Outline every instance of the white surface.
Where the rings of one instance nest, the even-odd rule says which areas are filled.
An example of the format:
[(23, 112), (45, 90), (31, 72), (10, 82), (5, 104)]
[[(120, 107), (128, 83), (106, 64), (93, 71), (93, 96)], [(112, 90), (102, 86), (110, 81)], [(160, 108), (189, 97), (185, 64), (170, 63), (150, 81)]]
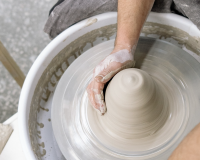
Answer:
[[(70, 43), (81, 36), (95, 29), (102, 27), (106, 25), (115, 24), (117, 21), (117, 13), (115, 12), (109, 12), (111, 13), (106, 13), (89, 18), (78, 23), (67, 29), (59, 35), (53, 40), (50, 43), (41, 53), (36, 60), (30, 70), (24, 82), (20, 97), (18, 110), (19, 118), (19, 129), (20, 139), (23, 149), (24, 152), (28, 160), (35, 160), (37, 159), (34, 154), (32, 149), (31, 144), (29, 133), (28, 123), (30, 108), (31, 103), (34, 92), (38, 82), (43, 72), (49, 64), (54, 57), (65, 47)], [(92, 18), (97, 19), (97, 22), (92, 24), (88, 26), (88, 21), (91, 21)], [(52, 131), (51, 130), (45, 133), (47, 134)]]
[(0, 123), (0, 155), (7, 142), (10, 137), (10, 136), (13, 131), (12, 127), (9, 125), (5, 125)]
[[(170, 102), (168, 115), (169, 117), (168, 121), (154, 136), (156, 135), (156, 139), (153, 144), (157, 143), (162, 138), (163, 145), (158, 145), (152, 149), (138, 152), (138, 149), (145, 143), (138, 143), (137, 148), (129, 151), (125, 150), (127, 146), (120, 137), (118, 141), (112, 138), (116, 136), (109, 136), (110, 132), (106, 133), (103, 126), (101, 129), (101, 119), (106, 115), (98, 117), (98, 113), (90, 107), (88, 105), (88, 98), (85, 90), (92, 77), (92, 69), (104, 58), (112, 51), (112, 47), (114, 43), (114, 39), (104, 42), (89, 49), (71, 64), (62, 76), (55, 90), (53, 98), (51, 114), (53, 130), (57, 141), (64, 156), (69, 160), (81, 159), (85, 160), (120, 159), (140, 159), (140, 154), (143, 159), (149, 159), (150, 155), (154, 159), (160, 160), (167, 159), (183, 138), (196, 124), (200, 122), (199, 112), (200, 113), (199, 103), (200, 91), (195, 89), (199, 84), (198, 73), (200, 73), (199, 63), (195, 59), (180, 48), (168, 42), (161, 40), (157, 40), (143, 37), (139, 40), (137, 49), (135, 55), (136, 67), (144, 70), (155, 78), (158, 85), (167, 89), (167, 100), (174, 99), (174, 104)], [(195, 74), (191, 74), (195, 68)], [(127, 143), (131, 144), (131, 138)], [(133, 144), (139, 142), (134, 140)], [(182, 123), (173, 123), (176, 122), (180, 122), (185, 121)], [(191, 104), (190, 111), (188, 111), (189, 107)], [(162, 132), (163, 136), (158, 135)], [(92, 115), (96, 116), (93, 118), (90, 116)], [(89, 123), (94, 121), (98, 123)], [(181, 75), (181, 79), (177, 75)], [(189, 122), (188, 121), (188, 116), (190, 117)], [(167, 139), (163, 138), (167, 135)], [(152, 148), (152, 141), (150, 146)], [(118, 147), (120, 143), (121, 147)]]
[(13, 133), (11, 135), (9, 139), (0, 156), (0, 160), (26, 160), (25, 157), (24, 153), (23, 153), (19, 138), (18, 127), (18, 121), (17, 114), (16, 114), (10, 118), (6, 121), (5, 120), (4, 124), (10, 124), (10, 125), (13, 129)]
[[(35, 88), (43, 72), (49, 64), (54, 57), (67, 45), (79, 37), (87, 33), (92, 30), (105, 26), (117, 23), (117, 13), (105, 13), (82, 21), (70, 27), (63, 32), (52, 41), (42, 52), (34, 63), (29, 72), (24, 83), (21, 93), (19, 103), (19, 128), (21, 143), (25, 154), (28, 160), (37, 160), (32, 150), (29, 133), (28, 123), (30, 108), (31, 103)], [(191, 23), (188, 19), (182, 17), (174, 14), (165, 14), (151, 13), (147, 19), (148, 22), (154, 22), (173, 26), (183, 30), (192, 35), (199, 36), (200, 33), (195, 25)], [(88, 21), (92, 22), (91, 19), (95, 19), (94, 23), (88, 26)], [(51, 131), (49, 129), (49, 132), (44, 133), (47, 134)]]

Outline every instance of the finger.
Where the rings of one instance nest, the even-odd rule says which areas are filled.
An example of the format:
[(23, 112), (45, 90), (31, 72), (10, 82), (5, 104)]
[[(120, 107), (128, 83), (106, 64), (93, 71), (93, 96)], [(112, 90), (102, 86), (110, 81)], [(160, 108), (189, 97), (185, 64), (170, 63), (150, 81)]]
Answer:
[(119, 72), (124, 69), (133, 67), (134, 65), (133, 61), (131, 60), (129, 61), (127, 61), (124, 63), (123, 64), (118, 62), (113, 62), (105, 69), (101, 72), (95, 77), (95, 80), (100, 83), (105, 83), (109, 81), (113, 76)]
[(102, 116), (106, 111), (106, 105), (105, 107), (103, 92), (104, 84), (103, 84), (96, 82), (94, 81), (96, 80), (92, 80), (88, 86), (87, 88), (87, 92), (88, 94), (89, 100), (93, 108), (98, 110), (98, 111)]
[(95, 103), (96, 108), (100, 111), (101, 114), (104, 114), (106, 111), (106, 104), (105, 106), (103, 91), (104, 85), (103, 83), (99, 83), (95, 81), (94, 80), (93, 87), (93, 96)]
[[(103, 78), (107, 75), (113, 70), (116, 75), (116, 71), (120, 69), (121, 67), (122, 66), (129, 61), (133, 61), (133, 55), (126, 49), (124, 49), (117, 52), (111, 54), (107, 57), (95, 68), (94, 73), (94, 77), (98, 77), (95, 79), (99, 82), (103, 82), (104, 80)], [(109, 77), (107, 81), (111, 78), (110, 75)], [(111, 75), (113, 75), (112, 73)]]
[(92, 90), (93, 86), (93, 81), (91, 81), (87, 87), (87, 90), (86, 88), (88, 95), (89, 101), (94, 108), (95, 106), (95, 104), (94, 99), (92, 94), (93, 94)]

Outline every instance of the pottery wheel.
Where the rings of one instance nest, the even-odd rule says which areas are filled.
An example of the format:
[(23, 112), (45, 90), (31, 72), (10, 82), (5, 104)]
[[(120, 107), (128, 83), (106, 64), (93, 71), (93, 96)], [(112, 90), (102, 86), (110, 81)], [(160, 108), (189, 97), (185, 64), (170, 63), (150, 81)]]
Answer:
[[(53, 129), (56, 139), (61, 150), (66, 159), (98, 160), (103, 159), (116, 159), (120, 160), (125, 159), (167, 159), (172, 152), (184, 137), (196, 124), (200, 122), (200, 100), (200, 90), (196, 88), (200, 87), (200, 63), (195, 60), (191, 55), (179, 48), (167, 42), (150, 38), (140, 38), (135, 55), (136, 64), (135, 68), (141, 69), (144, 73), (151, 77), (152, 83), (156, 83), (154, 90), (158, 95), (162, 94), (158, 105), (155, 95), (155, 102), (152, 102), (152, 105), (162, 106), (155, 110), (153, 118), (148, 118), (149, 113), (141, 113), (140, 122), (137, 118), (133, 123), (129, 134), (125, 133), (116, 134), (117, 130), (115, 125), (121, 125), (118, 123), (114, 123), (109, 119), (107, 115), (101, 116), (90, 106), (87, 93), (85, 91), (92, 77), (92, 72), (95, 66), (112, 51), (114, 44), (114, 40), (107, 41), (92, 48), (87, 51), (76, 60), (70, 66), (66, 71), (59, 82), (54, 95), (52, 109), (52, 121)], [(150, 112), (150, 110), (143, 110)], [(112, 123), (112, 125), (107, 124)]]

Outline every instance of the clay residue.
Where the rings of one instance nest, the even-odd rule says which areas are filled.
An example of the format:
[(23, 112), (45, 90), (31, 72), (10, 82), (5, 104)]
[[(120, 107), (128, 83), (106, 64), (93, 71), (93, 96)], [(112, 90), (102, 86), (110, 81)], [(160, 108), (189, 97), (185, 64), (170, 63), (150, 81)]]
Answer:
[(38, 107), (41, 109), (48, 112), (49, 110), (49, 109), (41, 107)]
[(39, 143), (37, 144), (43, 148), (45, 148), (45, 145), (43, 141), (40, 145)]
[[(93, 46), (98, 44), (102, 42), (102, 40), (98, 42), (97, 41), (98, 38), (103, 39), (103, 41), (107, 41), (108, 40), (112, 37), (114, 38), (116, 34), (116, 24), (106, 26), (92, 31), (84, 35), (72, 42), (68, 45), (61, 51), (58, 53), (47, 67), (40, 78), (40, 79), (37, 85), (33, 96), (32, 99), (30, 110), (29, 119), (29, 131), (31, 142), (32, 148), (38, 159), (41, 159), (42, 155), (44, 155), (44, 154), (40, 152), (40, 149), (38, 145), (39, 142), (42, 137), (38, 134), (37, 130), (37, 126), (43, 127), (42, 123), (37, 123), (37, 117), (41, 110), (49, 99), (51, 93), (54, 92), (56, 84), (57, 84), (60, 78), (65, 71), (72, 62), (74, 60), (78, 57), (85, 51)], [(94, 23), (94, 19), (92, 22)], [(51, 121), (50, 118), (49, 121)], [(92, 23), (87, 23), (90, 24)]]
[(86, 27), (91, 25), (97, 22), (98, 21), (97, 18), (92, 18), (88, 19), (84, 27)]
[(198, 55), (200, 55), (200, 37), (197, 37), (189, 35), (188, 33), (178, 28), (170, 26), (157, 23), (150, 22), (146, 22), (142, 30), (142, 34), (143, 33), (147, 36), (151, 34), (155, 34), (161, 36), (158, 38), (172, 38), (177, 41), (180, 45), (184, 45), (188, 50), (190, 50)]
[(42, 123), (38, 123), (37, 121), (37, 125), (41, 128), (45, 127), (44, 126), (44, 124)]
[[(69, 66), (71, 64), (70, 57), (73, 57), (72, 60), (74, 60), (78, 57), (85, 51), (94, 46), (105, 41), (115, 38), (117, 29), (117, 24), (113, 24), (107, 26), (96, 29), (80, 37), (69, 44), (61, 51), (57, 54), (46, 68), (43, 73), (39, 80), (35, 89), (30, 108), (29, 121), (29, 131), (31, 142), (32, 147), (34, 152), (37, 156), (38, 159), (40, 159), (45, 151), (41, 154), (38, 145), (39, 140), (40, 142), (40, 137), (38, 136), (37, 129), (37, 118), (39, 113), (38, 110), (41, 109), (40, 101), (42, 100), (44, 104), (48, 101), (50, 94), (55, 91), (55, 87), (59, 80), (62, 75)], [(152, 36), (149, 34), (155, 34), (160, 36), (160, 38), (164, 37), (165, 38), (171, 38), (175, 40), (180, 44), (184, 45), (188, 49), (192, 51), (198, 55), (200, 54), (200, 46), (199, 41), (200, 41), (199, 37), (193, 37), (184, 31), (174, 27), (163, 25), (156, 23), (146, 22), (143, 28), (142, 33), (146, 34), (146, 36)], [(92, 19), (90, 23), (88, 22), (87, 26), (94, 23), (96, 21)]]
[(41, 131), (37, 131), (37, 136), (40, 140), (42, 138), (41, 135)]

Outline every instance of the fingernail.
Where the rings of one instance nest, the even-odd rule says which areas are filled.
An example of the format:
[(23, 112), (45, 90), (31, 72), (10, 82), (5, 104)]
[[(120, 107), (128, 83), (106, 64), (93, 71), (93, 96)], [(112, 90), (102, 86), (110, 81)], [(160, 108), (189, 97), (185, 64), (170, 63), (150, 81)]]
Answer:
[(104, 101), (102, 100), (100, 108), (99, 107), (101, 115), (104, 115), (106, 111), (106, 107)]

